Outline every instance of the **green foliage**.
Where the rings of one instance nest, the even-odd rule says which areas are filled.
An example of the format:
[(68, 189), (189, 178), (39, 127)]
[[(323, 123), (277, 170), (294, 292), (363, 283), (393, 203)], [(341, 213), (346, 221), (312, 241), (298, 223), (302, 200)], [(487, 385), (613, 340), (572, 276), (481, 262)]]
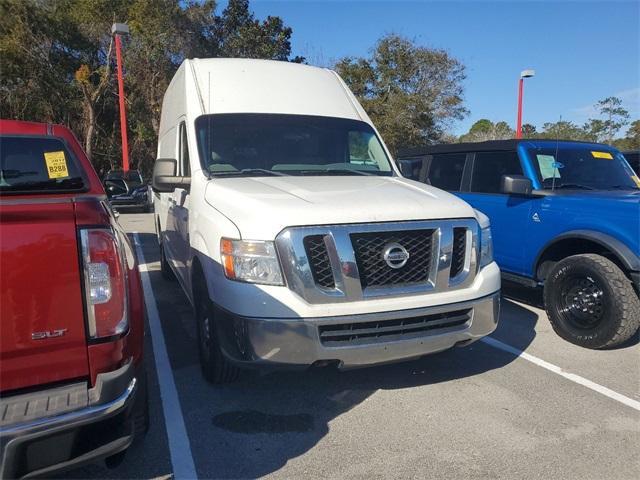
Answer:
[(464, 66), (445, 51), (416, 45), (412, 40), (393, 34), (383, 37), (377, 42), (369, 58), (345, 57), (336, 63), (335, 68), (349, 86), (377, 127), (390, 150), (395, 154), (399, 148), (423, 145), (442, 139), (445, 131), (452, 121), (462, 119), (468, 113), (463, 104), (463, 88), (462, 83), (465, 78)]
[[(269, 17), (263, 21), (256, 19), (250, 10), (248, 0), (231, 0), (221, 14), (217, 14), (214, 0), (0, 0), (0, 49), (2, 81), (0, 87), (0, 111), (3, 118), (10, 118), (61, 123), (69, 125), (82, 140), (97, 170), (107, 170), (120, 164), (121, 158), (115, 59), (110, 32), (112, 22), (127, 22), (132, 35), (123, 41), (125, 84), (131, 163), (148, 174), (155, 156), (161, 104), (164, 92), (175, 71), (184, 58), (199, 57), (241, 57), (289, 60), (291, 30), (279, 17)], [(291, 61), (302, 61), (299, 56)]]
[[(615, 97), (609, 97), (597, 102), (596, 107), (600, 118), (590, 119), (582, 127), (570, 121), (547, 122), (543, 124), (542, 130), (538, 131), (534, 125), (528, 124), (523, 124), (522, 129), (523, 138), (563, 139), (568, 140), (586, 141), (610, 143), (622, 149), (640, 148), (640, 121), (636, 120), (628, 131), (625, 138), (614, 140), (614, 138), (624, 125), (628, 123), (629, 113), (622, 105), (622, 101)], [(494, 123), (487, 119), (481, 119), (473, 124), (468, 132), (457, 139), (462, 142), (473, 141), (481, 141), (513, 138), (515, 133), (506, 122), (500, 122)]]
[(588, 133), (581, 127), (572, 122), (561, 120), (557, 122), (548, 122), (543, 124), (543, 128), (539, 138), (572, 140), (585, 141), (590, 140)]
[(522, 125), (522, 137), (525, 138), (535, 138), (538, 134), (537, 129), (534, 125), (526, 123)]
[(596, 105), (598, 111), (601, 118), (597, 119), (590, 119), (583, 127), (591, 139), (600, 142), (612, 143), (615, 136), (628, 122), (629, 118), (629, 113), (622, 105), (622, 100), (616, 97), (609, 97), (599, 101)]
[(631, 122), (630, 126), (626, 133), (625, 137), (620, 139), (614, 140), (613, 144), (618, 148), (623, 151), (632, 150), (640, 150), (640, 120), (636, 120)]
[(491, 120), (485, 119), (481, 119), (474, 123), (467, 134), (460, 136), (458, 140), (461, 142), (476, 142), (494, 140), (501, 140), (513, 138), (515, 137), (515, 132), (506, 122), (502, 121), (497, 122), (494, 124)]

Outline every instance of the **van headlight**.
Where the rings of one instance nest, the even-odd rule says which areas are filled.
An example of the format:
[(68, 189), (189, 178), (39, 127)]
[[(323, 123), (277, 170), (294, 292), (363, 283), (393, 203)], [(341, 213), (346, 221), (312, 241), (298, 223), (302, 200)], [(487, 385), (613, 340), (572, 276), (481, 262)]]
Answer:
[(232, 280), (269, 285), (284, 285), (282, 274), (274, 243), (270, 241), (253, 241), (222, 238), (220, 246), (221, 254), (221, 261), (226, 277)]
[(494, 261), (493, 256), (493, 246), (492, 235), (490, 226), (481, 229), (480, 242), (480, 268), (482, 268)]

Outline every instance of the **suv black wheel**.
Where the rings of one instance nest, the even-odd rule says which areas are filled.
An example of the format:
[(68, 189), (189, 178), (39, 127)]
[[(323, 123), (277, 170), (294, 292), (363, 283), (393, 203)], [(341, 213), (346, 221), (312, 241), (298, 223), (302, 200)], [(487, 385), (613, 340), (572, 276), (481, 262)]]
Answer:
[(217, 331), (214, 322), (215, 322), (214, 311), (208, 296), (201, 286), (196, 294), (196, 315), (198, 339), (199, 355), (202, 372), (206, 380), (213, 384), (228, 383), (235, 381), (239, 375), (239, 369), (228, 360), (221, 351)]
[(548, 274), (544, 288), (544, 296), (546, 312), (554, 330), (561, 337), (570, 342), (583, 347), (597, 349), (616, 346), (626, 341), (638, 330), (640, 323), (640, 300), (634, 290), (630, 281), (618, 266), (606, 258), (596, 254), (583, 254), (568, 257), (558, 262)]

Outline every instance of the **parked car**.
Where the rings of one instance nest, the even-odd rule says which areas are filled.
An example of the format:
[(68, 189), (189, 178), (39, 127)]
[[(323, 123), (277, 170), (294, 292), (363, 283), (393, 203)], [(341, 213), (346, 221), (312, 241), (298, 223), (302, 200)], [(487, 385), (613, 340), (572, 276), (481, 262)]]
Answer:
[(133, 249), (105, 202), (105, 193), (99, 178), (72, 133), (63, 126), (18, 121), (0, 120), (0, 351), (0, 478), (20, 478), (26, 476), (48, 476), (54, 472), (104, 458), (111, 460), (122, 455), (137, 434), (145, 431), (148, 422), (145, 372), (142, 355), (144, 310), (140, 280)]
[(112, 207), (118, 209), (127, 209), (136, 208), (148, 213), (153, 210), (153, 193), (149, 185), (144, 182), (139, 170), (129, 170), (125, 172), (121, 170), (114, 170), (107, 173), (103, 180), (105, 190), (109, 201)]
[(544, 140), (507, 140), (501, 141), (432, 146), (405, 152), (402, 156), (402, 169), (409, 174), (419, 170), (419, 180), (454, 193), (490, 217), (493, 230), (496, 259), (502, 271), (503, 278), (532, 287), (543, 285), (545, 306), (552, 326), (560, 336), (575, 344), (590, 348), (610, 347), (625, 342), (638, 330), (640, 318), (640, 181), (618, 150), (602, 144)]
[(237, 366), (265, 365), (300, 366), (335, 364), (347, 368), (408, 359), (470, 343), (494, 331), (498, 320), (500, 275), (492, 256), (490, 227), (486, 217), (448, 193), (402, 178), (366, 113), (337, 74), (329, 70), (285, 62), (232, 59), (186, 60), (176, 73), (164, 97), (153, 187), (161, 196), (155, 208), (163, 274), (175, 275), (196, 310), (201, 364), (205, 377), (212, 382), (230, 381), (237, 375)]
[(628, 162), (637, 174), (640, 174), (640, 151), (636, 150), (637, 151), (627, 151), (623, 152), (624, 156)]

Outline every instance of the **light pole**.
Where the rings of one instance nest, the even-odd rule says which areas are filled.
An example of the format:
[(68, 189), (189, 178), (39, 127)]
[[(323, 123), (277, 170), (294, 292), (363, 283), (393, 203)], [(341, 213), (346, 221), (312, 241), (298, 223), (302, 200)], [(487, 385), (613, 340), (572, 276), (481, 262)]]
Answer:
[(535, 75), (535, 71), (531, 69), (521, 71), (519, 82), (518, 99), (517, 123), (516, 130), (516, 138), (518, 139), (522, 138), (522, 113), (523, 91), (524, 79), (532, 77)]
[(129, 29), (127, 25), (122, 23), (114, 23), (112, 26), (111, 32), (114, 37), (116, 49), (117, 72), (119, 99), (120, 120), (122, 149), (122, 161), (123, 171), (126, 173), (129, 169), (128, 145), (127, 132), (126, 116), (122, 66), (121, 43), (121, 35), (129, 35)]

